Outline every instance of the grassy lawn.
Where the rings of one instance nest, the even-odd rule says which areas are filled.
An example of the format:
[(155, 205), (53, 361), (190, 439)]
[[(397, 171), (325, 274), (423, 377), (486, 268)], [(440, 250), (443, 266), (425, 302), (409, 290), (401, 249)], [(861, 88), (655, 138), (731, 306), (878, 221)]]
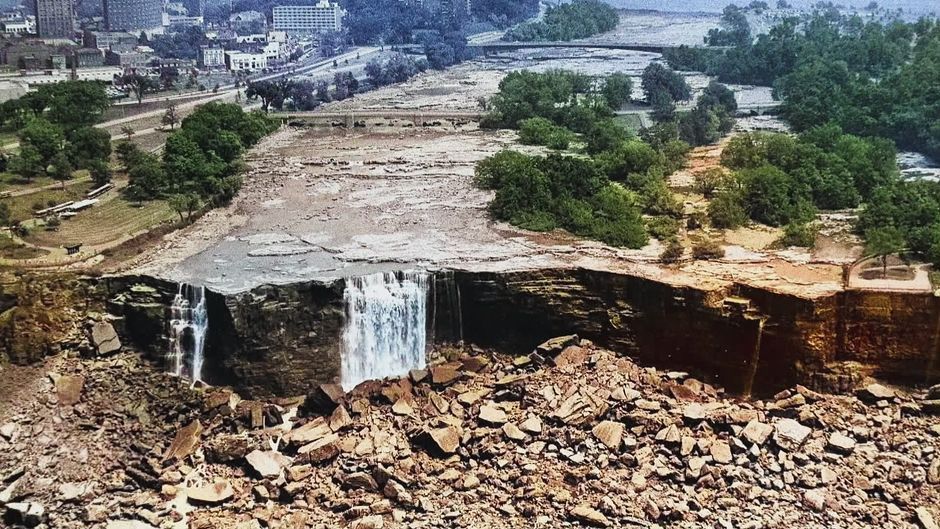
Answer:
[(68, 201), (74, 201), (84, 199), (86, 194), (91, 188), (92, 184), (90, 182), (86, 182), (68, 187), (64, 190), (58, 187), (41, 191), (26, 196), (3, 199), (1, 201), (9, 204), (13, 218), (24, 220), (29, 219), (33, 217), (33, 211)]
[(51, 247), (61, 246), (66, 244), (81, 243), (85, 245), (98, 245), (108, 243), (175, 218), (175, 214), (165, 201), (156, 201), (144, 202), (140, 207), (123, 199), (116, 191), (105, 195), (106, 200), (88, 209), (69, 219), (63, 219), (57, 231), (47, 231), (43, 229), (36, 229), (27, 237), (28, 241), (34, 244)]
[(6, 231), (0, 235), (0, 258), (13, 259), (30, 259), (43, 256), (49, 252), (34, 248), (17, 243), (10, 239)]
[(0, 191), (16, 191), (33, 187), (38, 187), (50, 184), (56, 182), (49, 176), (35, 177), (28, 181), (22, 176), (4, 172), (0, 174)]

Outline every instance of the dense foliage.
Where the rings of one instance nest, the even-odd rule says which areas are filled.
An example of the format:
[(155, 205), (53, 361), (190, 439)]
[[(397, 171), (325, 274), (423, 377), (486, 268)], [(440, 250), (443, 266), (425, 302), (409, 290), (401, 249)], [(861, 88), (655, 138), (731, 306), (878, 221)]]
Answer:
[(529, 145), (541, 145), (558, 150), (564, 150), (568, 148), (574, 137), (573, 133), (567, 129), (556, 125), (551, 121), (545, 118), (539, 117), (535, 117), (523, 120), (519, 124), (519, 141), (524, 144)]
[(723, 53), (685, 48), (666, 54), (670, 63), (674, 68), (702, 70), (723, 82), (774, 86), (776, 95), (782, 102), (781, 113), (798, 132), (832, 120), (850, 133), (865, 136), (879, 136), (893, 139), (899, 148), (919, 151), (940, 158), (940, 95), (937, 81), (940, 77), (940, 27), (935, 20), (924, 19), (912, 24), (899, 20), (867, 22), (857, 15), (843, 15), (831, 7), (802, 19), (787, 18), (751, 43), (745, 43)]
[(489, 208), (494, 217), (527, 229), (542, 231), (562, 227), (576, 234), (597, 239), (612, 245), (637, 248), (644, 245), (648, 238), (641, 216), (639, 197), (619, 184), (610, 182), (590, 159), (553, 155), (542, 157), (530, 156), (511, 151), (504, 151), (480, 163), (477, 168), (477, 182), (482, 188), (495, 190), (495, 196)]
[(630, 84), (618, 76), (595, 80), (568, 71), (550, 71), (545, 73), (513, 72), (505, 77), (498, 93), (488, 103), (491, 113), (485, 125), (520, 129), (520, 142), (566, 149), (579, 132), (586, 156), (566, 156), (554, 154), (541, 158), (508, 151), (492, 157), (478, 165), (477, 180), (482, 187), (497, 191), (490, 208), (494, 217), (531, 230), (549, 230), (558, 227), (617, 246), (638, 247), (646, 243), (649, 234), (665, 240), (676, 234), (681, 208), (666, 185), (665, 176), (684, 164), (690, 146), (677, 139), (678, 131), (674, 125), (671, 130), (655, 130), (642, 141), (613, 120), (608, 102), (623, 103)]
[(483, 122), (484, 126), (503, 128), (517, 128), (520, 121), (533, 117), (542, 117), (576, 132), (587, 133), (600, 118), (610, 117), (612, 113), (606, 98), (595, 93), (596, 86), (590, 77), (569, 71), (553, 70), (543, 73), (524, 71), (514, 71), (504, 77), (499, 86), (499, 92), (489, 102), (490, 113)]
[(749, 44), (752, 41), (750, 27), (744, 10), (733, 4), (725, 6), (720, 20), (721, 24), (721, 28), (710, 29), (704, 41), (711, 46), (736, 46)]
[(164, 58), (196, 59), (200, 46), (208, 44), (208, 40), (203, 29), (197, 26), (190, 26), (178, 31), (165, 34), (166, 35), (156, 35), (150, 39), (149, 44), (157, 55)]
[(43, 85), (19, 98), (6, 101), (0, 105), (0, 122), (5, 130), (18, 131), (32, 118), (43, 118), (65, 130), (92, 125), (98, 122), (110, 103), (103, 83), (88, 81), (68, 81), (53, 84)]
[(365, 66), (365, 71), (368, 82), (375, 87), (379, 87), (391, 84), (403, 82), (418, 74), (427, 70), (428, 65), (427, 61), (414, 59), (404, 55), (397, 55), (383, 62), (376, 60), (371, 61)]
[(192, 205), (194, 197), (222, 205), (232, 199), (240, 186), (240, 157), (244, 149), (251, 147), (276, 128), (276, 123), (257, 113), (246, 113), (238, 105), (213, 102), (201, 106), (183, 120), (179, 129), (168, 137), (162, 160), (149, 153), (141, 151), (133, 144), (126, 142), (118, 144), (118, 155), (128, 171), (129, 183), (126, 193), (131, 199), (142, 200), (183, 195), (188, 199), (174, 198), (176, 205)]
[(838, 126), (830, 124), (812, 129), (798, 136), (776, 133), (754, 133), (739, 135), (732, 139), (722, 153), (722, 164), (735, 172), (717, 181), (699, 184), (717, 190), (709, 206), (709, 215), (715, 227), (732, 228), (742, 225), (748, 218), (773, 226), (786, 226), (785, 243), (805, 242), (811, 238), (807, 222), (812, 219), (816, 208), (825, 209), (855, 208), (863, 202), (870, 203), (863, 216), (863, 229), (899, 224), (892, 218), (876, 218), (871, 215), (891, 217), (895, 214), (874, 202), (888, 189), (907, 188), (898, 175), (893, 144), (885, 139), (864, 138), (844, 133)]
[(617, 11), (609, 5), (599, 0), (575, 0), (571, 2), (549, 7), (541, 20), (521, 24), (507, 32), (505, 38), (509, 40), (529, 42), (530, 41), (565, 41), (589, 37), (601, 33), (613, 30), (616, 26), (619, 20)]
[(63, 182), (71, 177), (74, 170), (100, 168), (101, 163), (106, 162), (111, 154), (110, 135), (105, 131), (93, 127), (109, 104), (103, 84), (85, 81), (70, 81), (42, 86), (18, 99), (8, 101), (0, 105), (0, 114), (4, 128), (15, 132), (19, 140), (19, 153), (11, 157), (7, 166), (8, 170), (29, 180), (35, 176), (47, 175)]

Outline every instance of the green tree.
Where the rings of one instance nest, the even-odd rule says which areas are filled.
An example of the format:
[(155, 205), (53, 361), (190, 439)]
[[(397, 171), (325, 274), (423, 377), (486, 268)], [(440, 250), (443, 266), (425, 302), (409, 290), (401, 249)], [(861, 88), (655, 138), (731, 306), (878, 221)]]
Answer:
[(68, 130), (90, 126), (98, 122), (110, 103), (104, 84), (96, 81), (67, 81), (42, 86), (37, 90), (45, 92), (47, 100), (47, 115), (49, 120)]
[(620, 181), (625, 180), (631, 175), (648, 173), (652, 169), (661, 165), (663, 160), (663, 156), (649, 145), (639, 140), (631, 140), (620, 144), (617, 148), (600, 154), (597, 159), (599, 164), (611, 179)]
[(618, 110), (631, 101), (632, 93), (632, 81), (628, 75), (621, 73), (615, 73), (608, 76), (604, 81), (601, 91), (602, 95), (608, 106), (612, 109)]
[(122, 75), (119, 80), (120, 84), (126, 87), (135, 94), (138, 104), (142, 104), (142, 100), (145, 94), (156, 91), (160, 86), (157, 80), (132, 70), (132, 72)]
[(192, 220), (192, 214), (201, 207), (202, 203), (199, 195), (192, 193), (185, 193), (183, 194), (175, 194), (169, 197), (168, 201), (171, 208), (180, 216), (180, 222), (184, 222), (184, 213), (186, 213), (186, 220)]
[(722, 229), (735, 229), (745, 224), (748, 220), (748, 216), (744, 206), (744, 200), (739, 191), (730, 188), (726, 188), (718, 192), (708, 205), (708, 214), (710, 222), (714, 227)]
[(790, 222), (805, 219), (807, 211), (807, 206), (789, 176), (776, 167), (767, 165), (758, 168), (742, 171), (740, 177), (745, 186), (746, 192), (744, 199), (749, 216), (756, 221), (773, 226), (780, 226)]
[(248, 101), (260, 98), (262, 105), (262, 109), (266, 114), (271, 106), (277, 110), (281, 110), (284, 102), (290, 93), (294, 81), (284, 78), (274, 80), (258, 81), (249, 84), (245, 94)]
[(161, 123), (166, 126), (169, 125), (172, 131), (180, 121), (178, 116), (176, 106), (172, 104), (166, 109), (164, 114), (161, 119)]
[(681, 260), (684, 254), (684, 247), (678, 239), (673, 238), (668, 240), (666, 245), (660, 255), (660, 260), (664, 263), (670, 264), (675, 263)]
[(642, 218), (636, 195), (618, 184), (612, 183), (600, 190), (592, 199), (597, 209), (595, 214), (597, 218), (592, 230), (593, 237), (608, 244), (632, 248), (639, 248), (645, 245), (649, 239)]
[(110, 182), (112, 177), (109, 163), (102, 159), (95, 159), (89, 163), (88, 167), (93, 183), (96, 187), (100, 187)]
[(865, 232), (866, 248), (867, 253), (874, 256), (879, 256), (882, 262), (883, 273), (882, 278), (887, 278), (887, 260), (890, 255), (897, 254), (905, 248), (905, 239), (903, 233), (893, 226), (885, 226), (871, 229)]
[(614, 149), (621, 144), (631, 138), (632, 134), (626, 129), (610, 119), (597, 120), (586, 135), (586, 151), (590, 154), (596, 154)]
[(65, 141), (63, 132), (58, 126), (42, 118), (35, 118), (28, 123), (18, 134), (21, 146), (29, 145), (36, 149), (39, 154), (44, 165), (51, 163), (54, 156), (63, 150)]
[(83, 127), (72, 130), (68, 135), (69, 151), (73, 165), (80, 168), (88, 168), (94, 160), (106, 160), (110, 158), (112, 151), (110, 134), (105, 130), (92, 127)]
[(39, 151), (32, 145), (27, 143), (21, 146), (19, 154), (12, 156), (9, 161), (8, 168), (12, 173), (21, 175), (26, 178), (29, 183), (33, 177), (44, 173), (46, 166)]
[(695, 191), (701, 193), (706, 199), (710, 199), (723, 183), (726, 177), (725, 172), (719, 168), (712, 168), (705, 171), (693, 174), (693, 187)]
[(691, 89), (683, 77), (669, 68), (669, 67), (658, 62), (654, 62), (645, 68), (641, 78), (641, 86), (647, 101), (651, 104), (657, 100), (657, 96), (666, 95), (674, 102), (685, 101), (691, 99)]
[(65, 189), (65, 182), (72, 178), (73, 167), (68, 157), (64, 151), (60, 151), (54, 155), (47, 171), (53, 179), (60, 181), (63, 189)]
[(128, 188), (131, 198), (138, 202), (158, 198), (166, 187), (166, 173), (160, 161), (150, 153), (141, 152), (133, 158), (133, 163), (128, 172), (129, 184)]

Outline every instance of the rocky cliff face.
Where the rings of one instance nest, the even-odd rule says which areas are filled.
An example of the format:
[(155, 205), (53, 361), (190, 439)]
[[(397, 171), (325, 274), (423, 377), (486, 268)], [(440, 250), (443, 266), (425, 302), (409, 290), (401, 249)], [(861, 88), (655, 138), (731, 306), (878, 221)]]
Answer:
[[(464, 341), (514, 352), (529, 352), (534, 344), (552, 336), (575, 333), (650, 365), (690, 371), (733, 392), (765, 394), (798, 382), (821, 390), (846, 391), (867, 374), (921, 384), (940, 379), (940, 302), (936, 296), (922, 294), (845, 291), (831, 296), (809, 299), (742, 285), (711, 289), (677, 286), (641, 277), (586, 269), (554, 269), (505, 273), (454, 271), (436, 273), (429, 294), (428, 341), (439, 343)], [(302, 394), (316, 383), (335, 381), (340, 376), (344, 318), (343, 281), (264, 286), (239, 294), (207, 293), (209, 322), (203, 378), (209, 383), (235, 386), (251, 397)], [(27, 281), (18, 286), (19, 299), (5, 313), (1, 334), (6, 358), (24, 364), (56, 350), (54, 338), (66, 336), (84, 311), (107, 308), (122, 339), (161, 362), (168, 349), (169, 308), (179, 288), (175, 283), (144, 276), (121, 276), (96, 279)], [(65, 306), (65, 312), (46, 309)]]
[(79, 347), (82, 337), (82, 322), (86, 315), (101, 309), (97, 297), (91, 294), (89, 284), (70, 274), (36, 276), (28, 274), (17, 274), (0, 285), (0, 363), (11, 362), (18, 364), (27, 364), (36, 362), (48, 355)]

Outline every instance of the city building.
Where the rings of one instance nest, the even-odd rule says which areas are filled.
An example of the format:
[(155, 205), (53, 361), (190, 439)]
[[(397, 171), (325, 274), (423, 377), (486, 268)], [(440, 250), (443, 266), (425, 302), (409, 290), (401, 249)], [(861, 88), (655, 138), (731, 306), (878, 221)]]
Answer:
[(103, 50), (107, 50), (116, 47), (132, 48), (137, 45), (139, 36), (127, 32), (111, 31), (85, 31), (83, 38), (83, 43), (86, 48), (97, 48)]
[(177, 28), (182, 27), (188, 27), (192, 26), (201, 27), (204, 23), (204, 18), (201, 16), (175, 15), (167, 15), (164, 22), (164, 26)]
[(200, 67), (207, 68), (223, 67), (226, 63), (225, 58), (225, 50), (219, 47), (205, 46), (201, 46), (198, 53), (198, 63)]
[(236, 44), (257, 43), (263, 43), (267, 41), (267, 37), (266, 34), (250, 34), (248, 35), (236, 35), (235, 40)]
[(34, 0), (34, 8), (36, 15), (36, 28), (39, 37), (45, 39), (55, 39), (72, 38), (74, 34), (74, 14), (72, 0)]
[(52, 55), (70, 55), (73, 46), (47, 44), (39, 40), (18, 38), (16, 39), (4, 39), (0, 48), (0, 63), (18, 69), (45, 69), (50, 67)]
[(154, 58), (152, 54), (134, 50), (117, 50), (111, 49), (106, 51), (105, 61), (106, 65), (113, 66), (118, 66), (124, 68), (137, 68), (149, 66)]
[(150, 32), (163, 27), (162, 2), (159, 0), (103, 0), (106, 28), (111, 31), (124, 31), (136, 33), (142, 31)]
[(233, 72), (247, 71), (247, 72), (263, 70), (267, 67), (267, 56), (263, 53), (249, 53), (238, 51), (225, 51), (225, 59), (226, 67)]
[(72, 80), (86, 80), (112, 82), (116, 76), (122, 75), (122, 68), (106, 67), (74, 69), (50, 69), (34, 72), (24, 72), (17, 74), (0, 74), (0, 85), (6, 81), (22, 84), (32, 87)]
[(273, 8), (273, 25), (275, 30), (293, 33), (320, 33), (341, 31), (343, 19), (346, 13), (338, 3), (331, 3), (327, 0), (321, 0), (315, 5), (300, 5), (278, 6)]
[(97, 48), (83, 48), (75, 51), (72, 60), (77, 68), (100, 67), (105, 66), (105, 55), (103, 51)]
[(20, 19), (18, 20), (11, 20), (3, 21), (0, 25), (2, 28), (2, 32), (9, 35), (24, 35), (32, 33), (35, 31), (33, 24), (31, 23), (29, 19)]

